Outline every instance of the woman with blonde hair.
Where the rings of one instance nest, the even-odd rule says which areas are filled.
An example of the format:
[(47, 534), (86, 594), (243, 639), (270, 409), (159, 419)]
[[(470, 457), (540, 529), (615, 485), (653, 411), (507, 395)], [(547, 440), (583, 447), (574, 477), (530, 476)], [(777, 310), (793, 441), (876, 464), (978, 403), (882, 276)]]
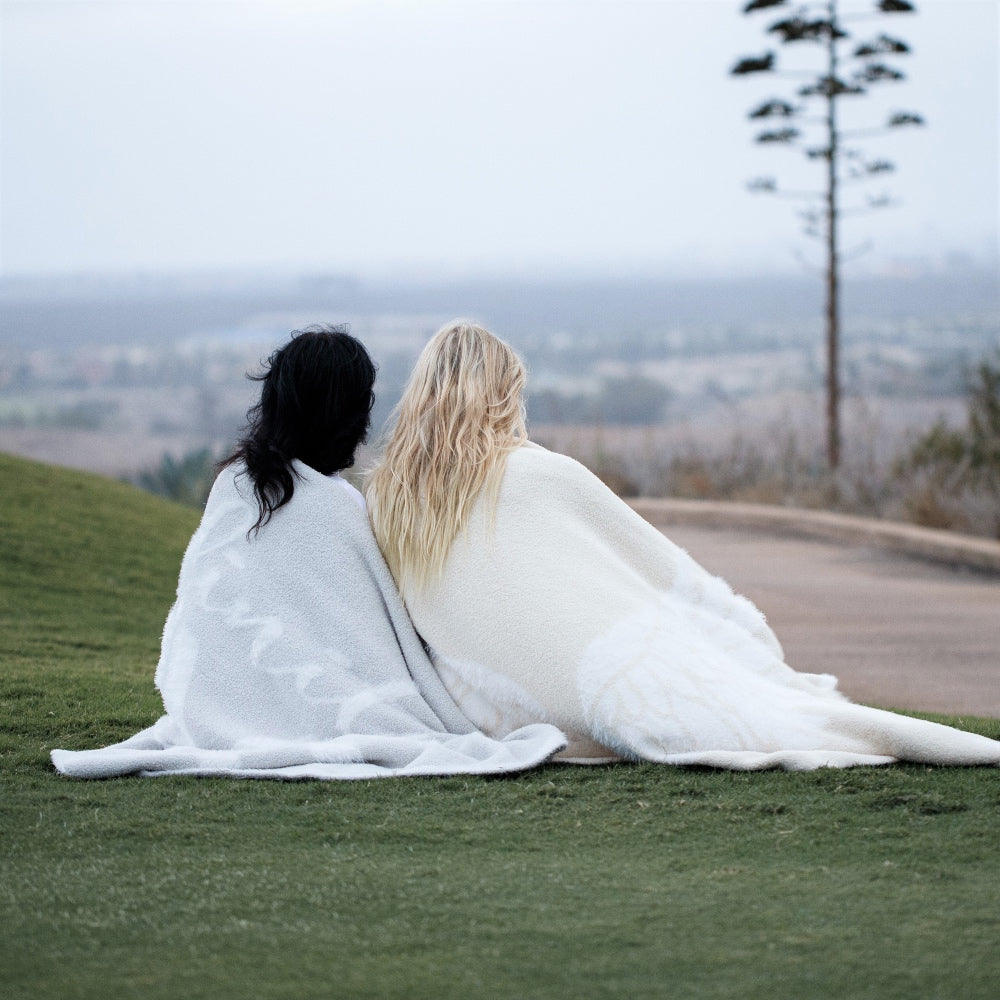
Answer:
[(781, 646), (758, 609), (654, 529), (577, 462), (527, 441), (523, 401), (525, 366), (509, 346), (477, 324), (458, 320), (443, 327), (427, 344), (403, 395), (383, 460), (369, 479), (367, 494), (374, 531), (418, 632), (431, 647), (436, 669), (452, 697), (479, 728), (497, 738), (531, 723), (548, 722), (564, 731), (569, 744), (560, 759), (581, 763), (626, 759), (744, 769), (841, 767), (906, 760), (937, 764), (1000, 764), (1000, 743), (972, 733), (851, 703), (838, 692), (833, 676), (798, 673), (784, 663)]

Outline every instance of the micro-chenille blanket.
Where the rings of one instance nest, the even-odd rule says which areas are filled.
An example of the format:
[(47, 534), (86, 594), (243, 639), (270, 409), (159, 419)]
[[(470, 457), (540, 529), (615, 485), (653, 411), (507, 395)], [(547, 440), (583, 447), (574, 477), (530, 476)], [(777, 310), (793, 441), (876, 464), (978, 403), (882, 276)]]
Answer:
[(156, 676), (166, 714), (152, 726), (121, 743), (102, 749), (52, 752), (55, 768), (69, 776), (98, 778), (137, 773), (141, 775), (187, 774), (263, 778), (347, 779), (400, 775), (509, 772), (536, 766), (566, 745), (562, 733), (547, 724), (515, 728), (496, 740), (477, 731), (444, 690), (409, 619), (373, 537), (360, 495), (337, 477), (327, 478), (297, 461), (294, 497), (255, 535), (247, 536), (258, 510), (243, 467), (224, 469), (215, 483), (199, 526), (182, 562), (176, 601), (167, 618)]
[(406, 597), (415, 626), (432, 648), (437, 670), (461, 708), (481, 730), (499, 738), (528, 723), (551, 722), (566, 733), (571, 744), (559, 758), (584, 762), (620, 758), (743, 769), (841, 767), (904, 760), (949, 765), (1000, 764), (1000, 742), (949, 727), (851, 703), (837, 691), (833, 676), (797, 672), (785, 664), (781, 647), (760, 611), (647, 523), (577, 462), (529, 443), (509, 455), (492, 524), (480, 498), (467, 529), (454, 541), (441, 580)]

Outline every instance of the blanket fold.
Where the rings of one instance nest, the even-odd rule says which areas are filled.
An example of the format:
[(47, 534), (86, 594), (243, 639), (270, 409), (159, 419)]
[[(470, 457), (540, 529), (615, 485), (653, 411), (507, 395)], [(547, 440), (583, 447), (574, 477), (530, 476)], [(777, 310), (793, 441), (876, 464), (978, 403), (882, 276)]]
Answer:
[(151, 727), (114, 746), (84, 751), (53, 750), (52, 760), (59, 772), (76, 777), (185, 774), (244, 777), (347, 779), (386, 776), (510, 772), (536, 766), (566, 745), (563, 735), (551, 725), (526, 725), (495, 739), (477, 731), (444, 688), (410, 622), (373, 537), (358, 495), (338, 477), (325, 477), (297, 461), (294, 496), (256, 536), (247, 536), (257, 510), (249, 478), (237, 467), (224, 469), (215, 483), (202, 520), (184, 555), (175, 603), (166, 620), (156, 680), (167, 713)]
[(798, 673), (785, 664), (781, 646), (759, 610), (637, 515), (581, 465), (530, 443), (509, 455), (493, 522), (479, 500), (466, 530), (454, 541), (441, 580), (407, 598), (416, 628), (433, 649), (435, 667), (460, 707), (481, 730), (499, 738), (529, 723), (550, 722), (566, 732), (570, 746), (557, 759), (587, 762), (619, 758), (742, 769), (840, 767), (905, 760), (937, 764), (1000, 764), (1000, 742), (949, 727), (851, 703), (838, 692), (834, 676)]

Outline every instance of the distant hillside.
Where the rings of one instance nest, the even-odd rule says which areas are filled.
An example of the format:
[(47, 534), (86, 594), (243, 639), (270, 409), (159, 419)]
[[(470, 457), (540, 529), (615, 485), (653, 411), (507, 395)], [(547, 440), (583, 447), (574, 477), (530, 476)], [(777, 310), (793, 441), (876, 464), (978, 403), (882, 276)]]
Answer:
[(82, 661), (147, 677), (151, 684), (164, 619), (173, 599), (182, 553), (200, 518), (198, 513), (113, 480), (0, 453), (0, 674), (30, 678), (35, 671), (62, 668)]
[[(0, 346), (65, 347), (90, 343), (169, 343), (194, 335), (260, 328), (285, 316), (304, 317), (302, 322), (337, 322), (375, 316), (409, 317), (417, 331), (430, 327), (460, 314), (478, 318), (521, 345), (558, 333), (608, 335), (655, 326), (731, 324), (743, 327), (754, 322), (822, 322), (822, 281), (813, 274), (790, 276), (687, 279), (614, 277), (578, 279), (498, 280), (472, 279), (432, 282), (361, 282), (331, 276), (220, 281), (215, 285), (165, 276), (146, 284), (95, 280), (73, 284), (0, 280)], [(993, 270), (972, 267), (947, 272), (895, 277), (846, 276), (844, 284), (843, 313), (847, 331), (855, 318), (936, 318), (981, 314), (994, 315), (1000, 305), (1000, 285)]]

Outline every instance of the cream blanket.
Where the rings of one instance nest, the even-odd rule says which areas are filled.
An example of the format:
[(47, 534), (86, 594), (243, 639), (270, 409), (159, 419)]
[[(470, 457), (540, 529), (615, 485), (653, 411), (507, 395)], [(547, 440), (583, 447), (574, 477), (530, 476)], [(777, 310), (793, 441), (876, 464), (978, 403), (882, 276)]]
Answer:
[(58, 771), (77, 777), (180, 774), (273, 778), (362, 778), (398, 775), (507, 772), (533, 767), (566, 745), (561, 733), (549, 725), (514, 727), (496, 740), (477, 732), (443, 689), (411, 624), (375, 542), (359, 495), (337, 479), (327, 478), (296, 461), (297, 480), (292, 500), (251, 540), (246, 535), (257, 514), (249, 480), (228, 468), (220, 474), (183, 560), (175, 605), (167, 618), (156, 679), (167, 713), (153, 726), (116, 746), (86, 751), (54, 750), (51, 757)]
[(561, 758), (581, 762), (621, 758), (744, 769), (779, 767), (796, 770), (909, 760), (937, 764), (1000, 764), (1000, 741), (848, 702), (837, 690), (834, 676), (797, 673), (784, 663), (781, 647), (760, 611), (644, 521), (577, 462), (534, 445), (524, 445), (509, 456), (492, 529), (479, 501), (467, 531), (455, 541), (441, 580), (407, 601), (415, 625), (432, 648), (439, 675), (464, 712), (485, 732), (500, 738), (529, 723), (550, 722), (568, 734), (570, 745)]

